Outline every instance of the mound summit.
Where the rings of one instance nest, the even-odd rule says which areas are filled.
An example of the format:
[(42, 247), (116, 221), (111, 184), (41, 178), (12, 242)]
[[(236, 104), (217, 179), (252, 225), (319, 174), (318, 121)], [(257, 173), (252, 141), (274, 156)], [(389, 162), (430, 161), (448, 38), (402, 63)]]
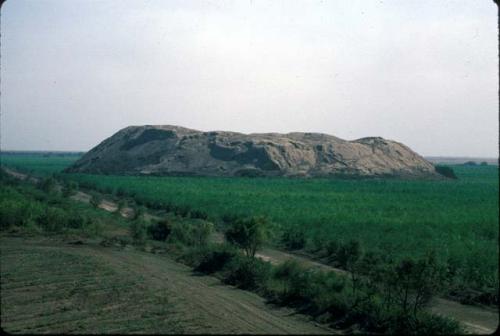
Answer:
[(241, 176), (301, 176), (305, 177), (324, 176), (387, 176), (425, 178), (437, 176), (434, 166), (403, 144), (378, 137), (369, 137), (351, 141), (347, 141), (330, 135), (317, 133), (290, 133), (286, 134), (272, 133), (249, 134), (221, 131), (204, 132), (176, 126), (155, 126), (147, 125), (126, 127), (96, 146), (65, 171), (70, 172), (104, 174), (143, 175)]

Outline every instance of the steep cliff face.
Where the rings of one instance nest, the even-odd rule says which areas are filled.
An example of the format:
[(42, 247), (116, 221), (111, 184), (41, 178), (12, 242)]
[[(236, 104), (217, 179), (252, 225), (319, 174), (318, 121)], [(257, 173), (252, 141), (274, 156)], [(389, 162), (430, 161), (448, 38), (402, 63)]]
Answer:
[(244, 134), (232, 132), (203, 132), (175, 126), (151, 126), (132, 126), (121, 130), (95, 147), (69, 168), (66, 172), (113, 174), (160, 175), (240, 176), (391, 176), (424, 178), (438, 176), (433, 165), (404, 145), (396, 142), (376, 137), (364, 138), (353, 141), (346, 141), (330, 135), (315, 133), (296, 133), (280, 134), (276, 133), (254, 134)]

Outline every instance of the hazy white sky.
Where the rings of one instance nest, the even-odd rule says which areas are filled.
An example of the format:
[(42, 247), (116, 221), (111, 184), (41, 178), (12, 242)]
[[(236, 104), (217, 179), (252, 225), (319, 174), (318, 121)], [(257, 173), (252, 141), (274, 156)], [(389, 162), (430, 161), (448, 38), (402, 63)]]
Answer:
[(1, 148), (27, 150), (87, 150), (127, 125), (172, 124), (203, 130), (228, 130), (244, 132), (279, 132), (304, 131), (329, 133), (349, 140), (367, 136), (380, 136), (402, 142), (424, 155), (473, 156), (497, 157), (498, 153), (498, 71), (497, 8), (493, 1), (482, 0), (454, 1), (399, 0), (395, 1), (326, 1), (174, 1), (8, 0), (1, 9)]

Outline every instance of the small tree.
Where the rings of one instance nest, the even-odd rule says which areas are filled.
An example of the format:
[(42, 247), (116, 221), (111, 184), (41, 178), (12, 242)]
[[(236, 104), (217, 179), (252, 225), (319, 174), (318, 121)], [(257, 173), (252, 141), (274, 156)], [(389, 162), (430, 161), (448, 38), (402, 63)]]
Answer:
[(42, 180), (39, 185), (40, 189), (44, 191), (45, 192), (49, 193), (55, 190), (56, 184), (56, 182), (54, 178), (53, 177), (49, 177)]
[(65, 184), (62, 191), (64, 197), (68, 197), (74, 195), (78, 189), (78, 185), (77, 183), (73, 181), (70, 181), (66, 183)]
[(386, 292), (391, 293), (392, 300), (404, 317), (412, 315), (417, 319), (417, 315), (429, 301), (441, 288), (444, 282), (444, 274), (438, 264), (434, 253), (430, 253), (424, 258), (417, 261), (410, 259), (404, 259), (392, 269), (387, 272), (385, 277), (386, 285)]
[(352, 285), (353, 297), (355, 296), (359, 281), (360, 281), (360, 265), (359, 261), (361, 254), (361, 250), (359, 242), (356, 240), (351, 240), (346, 244), (342, 244), (337, 248), (336, 255), (336, 260), (340, 265), (343, 268), (349, 272), (350, 274)]
[(296, 227), (291, 227), (286, 229), (283, 233), (281, 239), (283, 243), (288, 250), (296, 250), (301, 249), (305, 246), (306, 242), (305, 232), (302, 227), (294, 226)]
[(194, 237), (196, 242), (199, 246), (203, 246), (207, 244), (209, 238), (214, 229), (214, 227), (212, 223), (205, 221), (204, 221), (194, 226), (193, 235)]
[(93, 192), (92, 191), (91, 195), (90, 203), (93, 207), (98, 208), (102, 201), (102, 198), (100, 194)]
[(120, 199), (117, 204), (117, 209), (116, 211), (119, 215), (123, 209), (127, 206), (127, 202), (125, 200), (121, 199)]
[(137, 242), (142, 242), (145, 240), (146, 236), (146, 224), (142, 219), (138, 219), (133, 221), (130, 227), (130, 232), (133, 239)]
[(252, 217), (248, 219), (239, 219), (233, 222), (225, 233), (226, 240), (232, 244), (244, 250), (247, 256), (254, 257), (257, 250), (264, 242), (266, 235), (267, 220), (262, 217)]
[(132, 219), (135, 220), (141, 217), (144, 213), (144, 208), (143, 206), (139, 206), (135, 205), (134, 207), (133, 205), (133, 212)]
[[(161, 241), (165, 241), (168, 237), (170, 234), (172, 230), (172, 226), (170, 222), (166, 219), (149, 226), (148, 229), (148, 233), (151, 237), (152, 239)], [(138, 221), (137, 218), (136, 221)]]

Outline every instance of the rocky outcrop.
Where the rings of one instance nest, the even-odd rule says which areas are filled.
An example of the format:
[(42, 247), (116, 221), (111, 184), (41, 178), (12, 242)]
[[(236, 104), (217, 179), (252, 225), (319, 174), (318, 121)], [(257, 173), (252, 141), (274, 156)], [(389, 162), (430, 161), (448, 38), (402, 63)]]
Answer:
[(296, 133), (280, 134), (276, 133), (248, 134), (221, 131), (211, 132), (203, 132), (175, 126), (151, 126), (132, 126), (121, 130), (91, 150), (66, 171), (71, 172), (110, 174), (159, 175), (240, 176), (389, 176), (425, 178), (438, 176), (433, 165), (404, 145), (397, 142), (377, 137), (364, 138), (352, 141), (347, 141), (330, 135), (317, 133)]

